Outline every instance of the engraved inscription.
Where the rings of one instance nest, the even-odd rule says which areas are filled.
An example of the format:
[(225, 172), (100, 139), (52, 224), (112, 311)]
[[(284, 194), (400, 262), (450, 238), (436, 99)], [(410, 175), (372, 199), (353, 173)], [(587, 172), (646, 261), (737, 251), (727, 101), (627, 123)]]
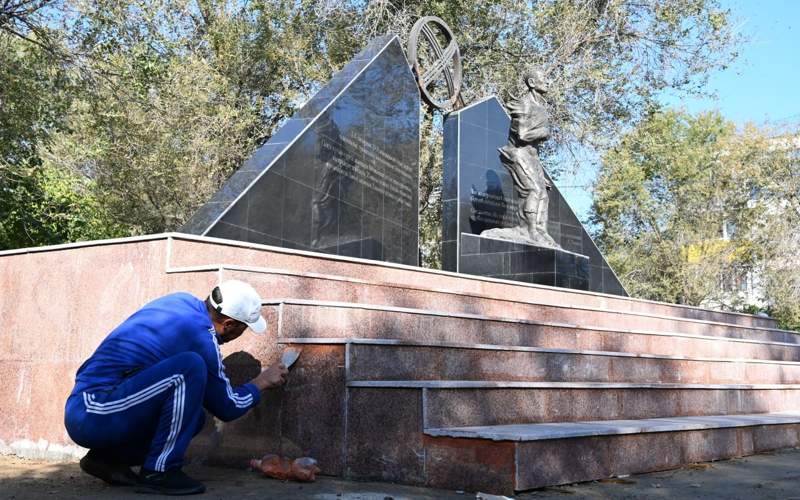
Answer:
[[(327, 159), (326, 164), (336, 172), (362, 185), (382, 190), (384, 194), (405, 207), (411, 207), (413, 196), (412, 190), (415, 186), (415, 174), (408, 165), (361, 138), (342, 137), (341, 143), (324, 135), (320, 140), (321, 156)], [(353, 152), (361, 152), (362, 156)]]
[(489, 193), (477, 189), (473, 186), (470, 192), (470, 200), (473, 208), (470, 217), (472, 220), (496, 227), (511, 227), (515, 223), (516, 207), (516, 200), (510, 200), (504, 196), (502, 192), (498, 194)]

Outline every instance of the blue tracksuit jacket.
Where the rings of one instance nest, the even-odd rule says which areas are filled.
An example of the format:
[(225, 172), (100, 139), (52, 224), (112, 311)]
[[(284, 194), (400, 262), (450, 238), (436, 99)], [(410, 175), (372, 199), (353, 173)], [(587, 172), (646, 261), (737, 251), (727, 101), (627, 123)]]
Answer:
[(203, 426), (203, 407), (222, 420), (227, 421), (240, 417), (260, 402), (260, 392), (252, 383), (233, 388), (225, 374), (215, 333), (204, 302), (186, 293), (174, 293), (150, 302), (127, 319), (107, 336), (93, 354), (77, 371), (75, 386), (67, 402), (65, 421), (68, 432), (75, 442), (85, 447), (107, 451), (106, 456), (116, 456), (122, 461), (138, 462), (151, 470), (161, 470), (180, 465), (186, 448), (193, 435)]

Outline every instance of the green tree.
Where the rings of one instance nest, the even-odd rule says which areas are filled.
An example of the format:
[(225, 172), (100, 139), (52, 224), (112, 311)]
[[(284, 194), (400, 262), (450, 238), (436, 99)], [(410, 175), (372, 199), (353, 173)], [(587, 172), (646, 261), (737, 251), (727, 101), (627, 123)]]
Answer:
[[(554, 125), (553, 149), (583, 146), (604, 148), (619, 132), (637, 121), (657, 93), (665, 89), (691, 93), (701, 87), (706, 74), (730, 61), (736, 42), (729, 15), (715, 0), (609, 0), (465, 1), (258, 0), (250, 3), (221, 0), (110, 0), (102, 2), (69, 0), (42, 4), (30, 27), (21, 22), (27, 14), (17, 9), (13, 26), (29, 44), (40, 26), (49, 26), (63, 41), (53, 53), (75, 83), (60, 105), (65, 109), (57, 115), (66, 125), (49, 132), (52, 140), (35, 140), (37, 155), (49, 157), (52, 166), (87, 178), (113, 222), (131, 234), (175, 229), (288, 117), (374, 36), (393, 31), (405, 41), (411, 25), (420, 15), (440, 15), (455, 30), (464, 60), (464, 95), (468, 102), (494, 92), (504, 98), (518, 91), (521, 73), (532, 66), (544, 67), (551, 81), (551, 103)], [(441, 114), (423, 111), (420, 196), (421, 238), (426, 265), (437, 267), (440, 235)], [(553, 174), (563, 167), (550, 163)]]
[[(105, 212), (95, 196), (92, 181), (65, 169), (45, 164), (40, 153), (65, 126), (65, 118), (74, 88), (70, 74), (51, 49), (56, 41), (54, 37), (48, 38), (48, 47), (0, 29), (0, 249), (6, 249), (116, 236), (122, 234)], [(37, 33), (30, 33), (31, 38), (36, 40)]]
[(748, 273), (762, 289), (761, 299), (773, 307), (781, 318), (789, 318), (797, 308), (796, 299), (790, 300), (792, 281), (797, 292), (798, 271), (789, 269), (799, 261), (787, 251), (800, 224), (796, 193), (800, 186), (796, 161), (788, 149), (768, 131), (749, 126), (739, 130), (715, 111), (694, 116), (680, 111), (654, 111), (604, 156), (595, 191), (591, 220), (596, 226), (597, 241), (632, 296), (677, 303), (741, 309), (747, 306), (735, 287)]

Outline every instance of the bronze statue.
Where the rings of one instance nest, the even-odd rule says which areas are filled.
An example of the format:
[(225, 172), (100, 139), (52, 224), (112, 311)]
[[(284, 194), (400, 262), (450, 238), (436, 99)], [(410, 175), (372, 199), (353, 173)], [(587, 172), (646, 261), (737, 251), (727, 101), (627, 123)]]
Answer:
[(508, 103), (507, 107), (511, 117), (508, 144), (498, 149), (501, 161), (512, 176), (519, 198), (518, 212), (520, 220), (519, 226), (508, 228), (496, 228), (484, 231), (480, 235), (490, 237), (552, 248), (561, 248), (547, 232), (548, 206), (548, 191), (551, 187), (545, 177), (538, 155), (540, 144), (548, 138), (550, 134), (548, 115), (543, 96), (547, 91), (546, 82), (541, 72), (537, 70), (524, 76), (525, 84), (528, 90), (524, 94)]

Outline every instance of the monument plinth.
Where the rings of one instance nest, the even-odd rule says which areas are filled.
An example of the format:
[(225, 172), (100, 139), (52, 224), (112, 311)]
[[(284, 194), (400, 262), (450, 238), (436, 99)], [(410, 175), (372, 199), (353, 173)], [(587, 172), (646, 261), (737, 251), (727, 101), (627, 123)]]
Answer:
[(493, 277), (510, 280), (583, 290), (589, 290), (589, 258), (581, 254), (560, 249), (526, 244), (474, 234), (461, 233), (461, 251), (459, 272), (469, 274)]

